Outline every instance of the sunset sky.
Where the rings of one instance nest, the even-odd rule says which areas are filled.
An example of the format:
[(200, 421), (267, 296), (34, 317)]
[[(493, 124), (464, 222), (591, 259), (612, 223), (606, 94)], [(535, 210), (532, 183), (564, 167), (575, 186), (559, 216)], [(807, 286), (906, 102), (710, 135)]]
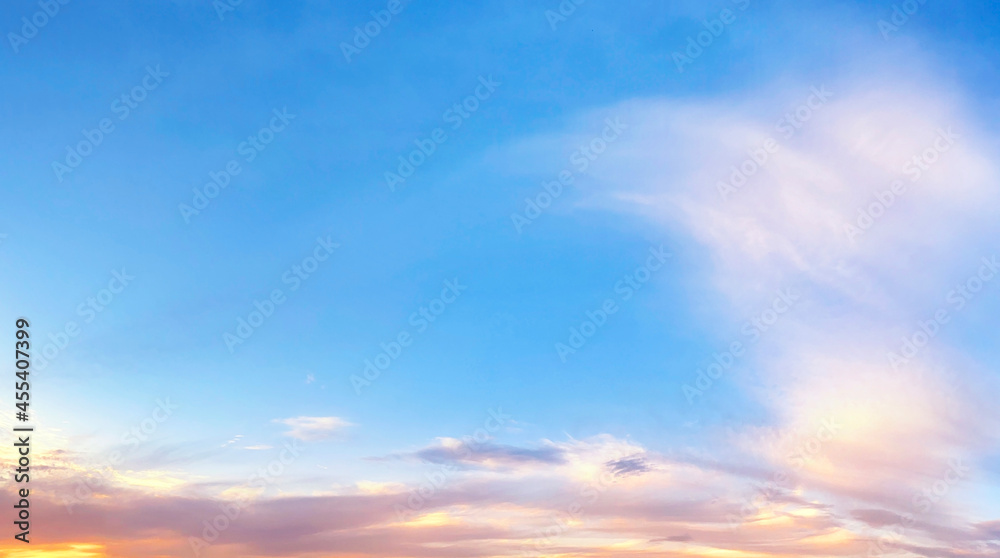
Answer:
[(32, 543), (13, 540), (13, 389), (0, 409), (5, 533), (0, 554), (13, 558), (176, 557), (238, 558), (768, 557), (1000, 557), (1000, 131), (1000, 13), (989, 2), (728, 0), (625, 3), (574, 0), (535, 2), (177, 0), (91, 3), (4, 2), (0, 155), (0, 339), (13, 344), (16, 317), (32, 321)]

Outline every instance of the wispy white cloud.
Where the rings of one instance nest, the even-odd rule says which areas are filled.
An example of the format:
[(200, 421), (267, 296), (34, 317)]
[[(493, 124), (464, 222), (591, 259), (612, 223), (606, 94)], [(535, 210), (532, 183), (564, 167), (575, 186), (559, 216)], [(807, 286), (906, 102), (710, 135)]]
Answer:
[[(939, 334), (901, 369), (890, 364), (888, 352), (900, 350), (900, 342), (943, 308), (953, 322), (961, 319), (958, 305), (947, 302), (950, 292), (980, 270), (983, 258), (997, 253), (1000, 168), (994, 156), (999, 137), (981, 126), (964, 93), (932, 74), (886, 66), (873, 78), (832, 79), (824, 84), (833, 95), (820, 104), (808, 82), (776, 96), (770, 88), (714, 100), (638, 99), (586, 115), (564, 132), (533, 138), (511, 148), (515, 157), (527, 157), (526, 144), (541, 156), (557, 160), (562, 146), (581, 134), (589, 123), (613, 115), (630, 124), (629, 133), (590, 168), (590, 176), (564, 210), (618, 212), (646, 217), (648, 226), (665, 229), (703, 248), (705, 260), (690, 268), (710, 270), (691, 298), (719, 300), (736, 328), (783, 288), (801, 293), (801, 302), (755, 345), (749, 356), (756, 377), (724, 376), (763, 404), (772, 417), (768, 426), (744, 426), (705, 435), (724, 438), (743, 466), (755, 464), (793, 477), (782, 485), (821, 506), (835, 522), (847, 521), (858, 503), (900, 514), (920, 512), (925, 507), (919, 495), (959, 463), (972, 467), (972, 478), (1000, 443), (1000, 411), (988, 403), (1000, 393), (990, 363), (975, 363)], [(975, 490), (954, 488), (933, 507), (933, 522), (965, 530), (977, 520), (967, 509), (990, 507)], [(808, 103), (807, 118), (788, 129), (787, 115)], [(733, 176), (745, 163), (748, 170), (732, 189)], [(774, 511), (763, 505), (749, 522)], [(827, 421), (837, 432), (816, 432)], [(778, 148), (760, 153), (770, 139)]]
[(299, 439), (305, 441), (311, 441), (328, 438), (338, 431), (354, 425), (338, 417), (313, 417), (301, 416), (297, 417), (284, 419), (274, 419), (273, 422), (285, 425), (290, 429), (283, 434), (286, 436)]

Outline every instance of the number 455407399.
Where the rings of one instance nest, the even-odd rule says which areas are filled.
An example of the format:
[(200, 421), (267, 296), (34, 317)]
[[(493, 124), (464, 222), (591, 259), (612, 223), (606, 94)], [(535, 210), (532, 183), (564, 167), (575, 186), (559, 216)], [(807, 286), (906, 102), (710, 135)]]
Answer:
[(29, 339), (30, 335), (28, 329), (30, 325), (26, 319), (21, 318), (16, 321), (15, 364), (17, 370), (15, 374), (19, 381), (15, 381), (15, 396), (17, 400), (16, 406), (17, 410), (16, 415), (17, 419), (24, 423), (28, 420), (28, 408), (30, 399), (28, 378), (30, 363), (29, 351), (30, 347)]

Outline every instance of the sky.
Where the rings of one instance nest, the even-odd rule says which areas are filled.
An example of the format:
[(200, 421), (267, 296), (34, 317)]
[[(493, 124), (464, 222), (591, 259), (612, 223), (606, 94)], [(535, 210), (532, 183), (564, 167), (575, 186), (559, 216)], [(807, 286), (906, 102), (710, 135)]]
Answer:
[[(11, 558), (169, 557), (726, 557), (1000, 557), (1000, 368), (996, 328), (1000, 289), (998, 12), (987, 3), (924, 1), (807, 2), (748, 0), (619, 4), (587, 0), (456, 3), (397, 0), (361, 3), (251, 0), (103, 2), (45, 1), (4, 3), (0, 156), (0, 332), (13, 344), (17, 317), (31, 322), (31, 543), (17, 541), (10, 525), (0, 551)], [(15, 502), (14, 393), (0, 410), (4, 502)]]

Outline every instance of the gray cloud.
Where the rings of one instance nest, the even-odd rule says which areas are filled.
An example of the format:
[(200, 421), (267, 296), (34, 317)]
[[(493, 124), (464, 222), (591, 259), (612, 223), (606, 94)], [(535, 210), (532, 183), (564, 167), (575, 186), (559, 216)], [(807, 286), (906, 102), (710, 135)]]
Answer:
[(617, 477), (622, 477), (626, 476), (643, 474), (652, 470), (651, 465), (642, 456), (634, 455), (627, 457), (610, 461), (605, 464), (609, 471)]

